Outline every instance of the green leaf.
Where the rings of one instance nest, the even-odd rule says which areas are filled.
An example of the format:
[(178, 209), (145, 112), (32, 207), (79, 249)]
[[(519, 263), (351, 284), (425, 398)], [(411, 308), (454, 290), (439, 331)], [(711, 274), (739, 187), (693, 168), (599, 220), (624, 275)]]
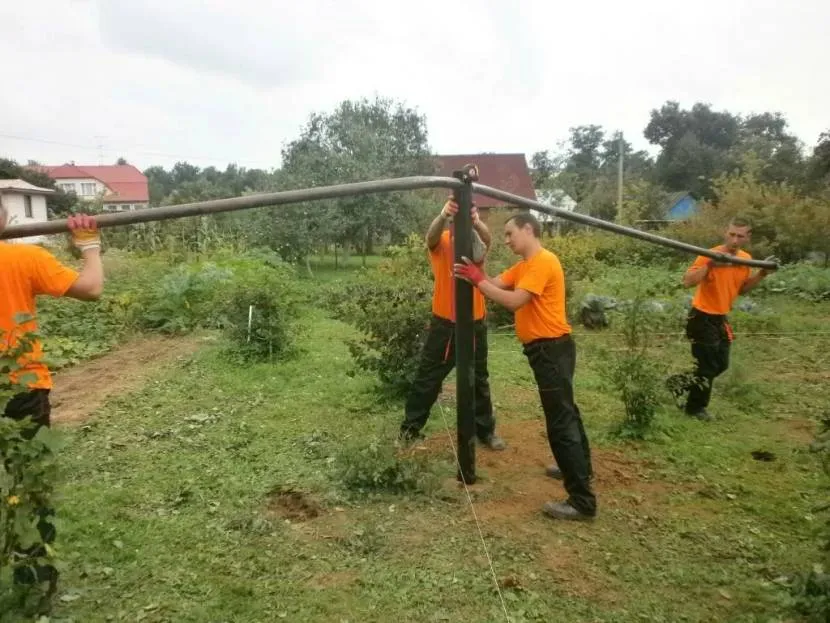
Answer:
[(54, 429), (42, 426), (34, 437), (35, 440), (41, 443), (52, 453), (56, 453), (63, 449), (67, 444), (67, 440), (65, 436)]

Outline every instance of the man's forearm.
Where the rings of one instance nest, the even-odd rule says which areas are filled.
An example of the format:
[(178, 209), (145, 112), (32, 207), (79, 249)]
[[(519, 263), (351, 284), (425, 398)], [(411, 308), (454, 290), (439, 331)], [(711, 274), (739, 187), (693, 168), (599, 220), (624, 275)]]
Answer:
[(473, 225), (475, 230), (478, 234), (485, 246), (489, 249), (492, 239), (490, 232), (486, 225), (479, 218)]
[(514, 311), (520, 307), (522, 303), (519, 293), (513, 290), (507, 290), (500, 287), (490, 279), (479, 282), (478, 289), (488, 298), (512, 311)]
[(433, 249), (440, 241), (441, 235), (443, 232), (446, 220), (442, 213), (438, 215), (432, 222), (429, 227), (426, 236), (426, 244), (429, 249)]
[(684, 276), (683, 281), (684, 287), (688, 288), (696, 286), (703, 281), (708, 274), (709, 270), (708, 266), (702, 266), (698, 268), (689, 270)]
[(99, 249), (90, 249), (83, 252), (83, 262), (81, 270), (77, 279), (70, 289), (68, 293), (71, 297), (89, 301), (98, 299), (101, 295), (103, 291), (104, 277), (103, 264)]
[(740, 294), (745, 294), (753, 289), (765, 278), (766, 274), (762, 271), (758, 271), (757, 273), (745, 281), (742, 287), (741, 286)]

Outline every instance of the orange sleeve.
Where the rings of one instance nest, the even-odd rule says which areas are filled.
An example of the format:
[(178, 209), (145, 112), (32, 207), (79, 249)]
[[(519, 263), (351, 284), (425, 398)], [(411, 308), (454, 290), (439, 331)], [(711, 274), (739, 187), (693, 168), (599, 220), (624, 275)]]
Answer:
[(63, 296), (78, 278), (78, 272), (60, 263), (50, 252), (36, 246), (31, 258), (31, 280), (33, 293), (37, 295), (44, 294), (56, 297)]
[(514, 287), (516, 280), (516, 276), (518, 264), (514, 264), (513, 266), (507, 269), (500, 274), (498, 278), (508, 287)]
[(551, 262), (544, 262), (534, 261), (529, 264), (528, 268), (524, 274), (514, 286), (518, 289), (523, 289), (537, 296), (542, 294), (546, 285), (557, 269)]
[(711, 259), (705, 256), (697, 256), (697, 257), (693, 264), (686, 270), (692, 270), (690, 269), (701, 267), (707, 264)]

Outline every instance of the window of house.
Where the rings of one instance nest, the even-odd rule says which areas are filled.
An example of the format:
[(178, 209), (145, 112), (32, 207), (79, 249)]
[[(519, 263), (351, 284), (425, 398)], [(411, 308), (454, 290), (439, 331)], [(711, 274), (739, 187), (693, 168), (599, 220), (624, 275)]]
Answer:
[(76, 192), (74, 183), (63, 183), (59, 184), (60, 188), (65, 192), (69, 193), (70, 192)]
[(94, 196), (96, 193), (96, 187), (95, 183), (81, 183), (81, 196)]
[(28, 195), (24, 195), (24, 209), (26, 218), (33, 218), (32, 196)]

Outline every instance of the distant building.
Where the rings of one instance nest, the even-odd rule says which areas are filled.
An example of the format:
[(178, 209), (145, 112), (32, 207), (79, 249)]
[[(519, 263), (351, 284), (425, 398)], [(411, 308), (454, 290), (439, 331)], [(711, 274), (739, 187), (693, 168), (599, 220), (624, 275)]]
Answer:
[[(563, 211), (574, 212), (577, 207), (577, 202), (564, 191), (560, 189), (536, 190), (537, 201)], [(531, 209), (531, 213), (541, 222), (545, 231), (550, 235), (558, 232), (564, 220), (554, 216), (537, 210)]]
[[(7, 212), (9, 225), (19, 225), (39, 223), (48, 221), (48, 215), (46, 197), (56, 192), (51, 189), (38, 187), (20, 179), (0, 179), (0, 197)], [(29, 237), (8, 240), (12, 242), (33, 244), (45, 242), (45, 236), (33, 236)]]
[[(521, 153), (502, 154), (492, 153), (480, 153), (482, 154), (442, 155), (434, 157), (436, 164), (436, 175), (450, 177), (454, 170), (459, 170), (466, 164), (478, 164), (480, 178), (478, 183), (514, 194), (535, 201), (536, 195), (525, 155)], [(519, 208), (506, 202), (474, 193), (473, 199), (483, 219), (489, 223), (492, 212), (498, 209), (507, 211)]]
[(685, 220), (689, 219), (697, 213), (697, 203), (690, 193), (684, 191), (675, 193), (670, 195), (666, 203), (665, 218), (672, 221)]
[(134, 210), (149, 207), (149, 185), (147, 177), (133, 165), (94, 166), (68, 164), (57, 166), (41, 166), (33, 167), (50, 176), (63, 191), (75, 193), (81, 201), (100, 201), (105, 211), (119, 211)]

